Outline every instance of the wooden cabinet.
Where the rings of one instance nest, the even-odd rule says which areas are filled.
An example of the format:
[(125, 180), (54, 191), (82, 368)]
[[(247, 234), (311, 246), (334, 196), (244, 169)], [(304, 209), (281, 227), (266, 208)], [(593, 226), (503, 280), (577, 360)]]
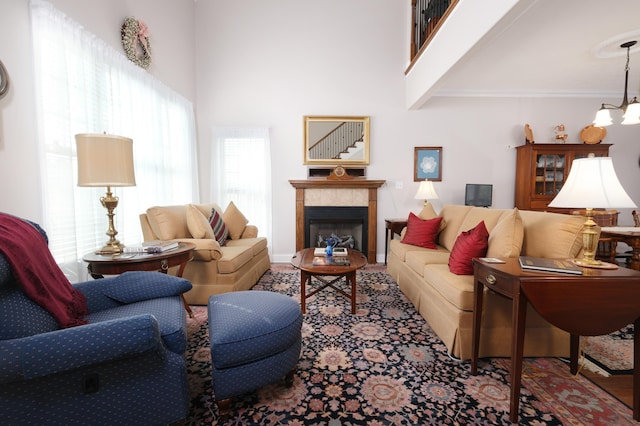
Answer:
[(555, 209), (547, 207), (563, 186), (569, 173), (573, 160), (586, 157), (591, 153), (597, 156), (608, 156), (610, 144), (534, 144), (517, 146), (515, 194), (515, 207), (522, 210), (536, 210), (543, 211), (547, 210), (567, 213), (570, 209)]

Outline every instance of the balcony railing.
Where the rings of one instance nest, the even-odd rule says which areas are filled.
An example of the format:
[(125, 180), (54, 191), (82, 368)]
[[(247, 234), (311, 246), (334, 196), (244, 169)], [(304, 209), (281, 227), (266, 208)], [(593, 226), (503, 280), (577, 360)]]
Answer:
[(421, 53), (426, 47), (451, 11), (459, 1), (457, 0), (412, 0), (412, 31), (410, 55), (411, 55), (411, 64), (409, 70), (413, 64), (419, 57)]

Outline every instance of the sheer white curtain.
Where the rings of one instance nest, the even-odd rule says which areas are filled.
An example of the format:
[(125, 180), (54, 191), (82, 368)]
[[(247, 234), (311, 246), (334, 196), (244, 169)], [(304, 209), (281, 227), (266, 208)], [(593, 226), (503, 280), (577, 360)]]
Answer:
[(212, 198), (224, 210), (231, 200), (250, 222), (258, 227), (259, 235), (267, 238), (269, 250), (271, 253), (272, 235), (272, 213), (271, 162), (269, 129), (261, 127), (217, 127), (213, 129), (214, 148), (212, 152)]
[(49, 236), (51, 251), (71, 280), (83, 278), (81, 256), (102, 246), (107, 240), (108, 219), (99, 199), (106, 192), (106, 188), (77, 187), (77, 169), (75, 133), (109, 133), (133, 138), (135, 172), (137, 187), (111, 188), (120, 199), (115, 218), (116, 237), (125, 244), (136, 244), (142, 240), (138, 215), (152, 205), (187, 203), (197, 201), (198, 188), (195, 154), (195, 122), (192, 104), (130, 61), (120, 52), (112, 48), (44, 0), (30, 0), (39, 130), (39, 139), (44, 206), (45, 228)]

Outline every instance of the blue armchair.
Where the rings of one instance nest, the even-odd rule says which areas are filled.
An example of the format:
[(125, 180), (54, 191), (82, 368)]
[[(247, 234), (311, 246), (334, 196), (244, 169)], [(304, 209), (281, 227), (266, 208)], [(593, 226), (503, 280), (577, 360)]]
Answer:
[[(128, 272), (119, 276), (73, 284), (86, 298), (88, 313), (84, 318), (87, 324), (62, 329), (52, 315), (29, 298), (15, 278), (7, 258), (0, 252), (0, 424), (127, 425), (162, 425), (179, 421), (187, 417), (189, 396), (184, 357), (186, 346), (186, 316), (180, 295), (192, 288), (188, 280), (154, 272)], [(34, 224), (46, 238), (45, 232)]]

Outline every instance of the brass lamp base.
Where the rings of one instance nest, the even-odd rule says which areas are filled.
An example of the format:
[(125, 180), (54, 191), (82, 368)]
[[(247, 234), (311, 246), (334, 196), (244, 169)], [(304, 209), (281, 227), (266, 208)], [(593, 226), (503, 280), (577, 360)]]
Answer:
[(583, 243), (583, 257), (580, 259), (574, 259), (573, 263), (582, 267), (604, 269), (616, 269), (618, 266), (607, 262), (603, 262), (595, 259), (595, 255), (598, 242), (598, 233), (595, 228), (597, 225), (593, 219), (593, 208), (586, 208), (586, 219), (582, 233)]
[(107, 210), (107, 215), (109, 219), (109, 227), (106, 235), (110, 237), (106, 244), (99, 250), (95, 253), (97, 254), (110, 255), (119, 254), (123, 252), (124, 245), (118, 241), (115, 237), (118, 233), (115, 229), (114, 222), (114, 211), (118, 204), (119, 198), (111, 193), (110, 186), (107, 186), (107, 190), (106, 195), (100, 198), (101, 203)]
[(589, 262), (584, 262), (583, 259), (573, 259), (571, 262), (578, 266), (583, 267), (598, 269), (618, 269), (618, 265), (612, 263), (596, 260), (593, 263)]
[(114, 255), (123, 253), (124, 245), (117, 240), (116, 240), (113, 245), (110, 243), (108, 243), (99, 250), (95, 252), (96, 254), (105, 255)]

